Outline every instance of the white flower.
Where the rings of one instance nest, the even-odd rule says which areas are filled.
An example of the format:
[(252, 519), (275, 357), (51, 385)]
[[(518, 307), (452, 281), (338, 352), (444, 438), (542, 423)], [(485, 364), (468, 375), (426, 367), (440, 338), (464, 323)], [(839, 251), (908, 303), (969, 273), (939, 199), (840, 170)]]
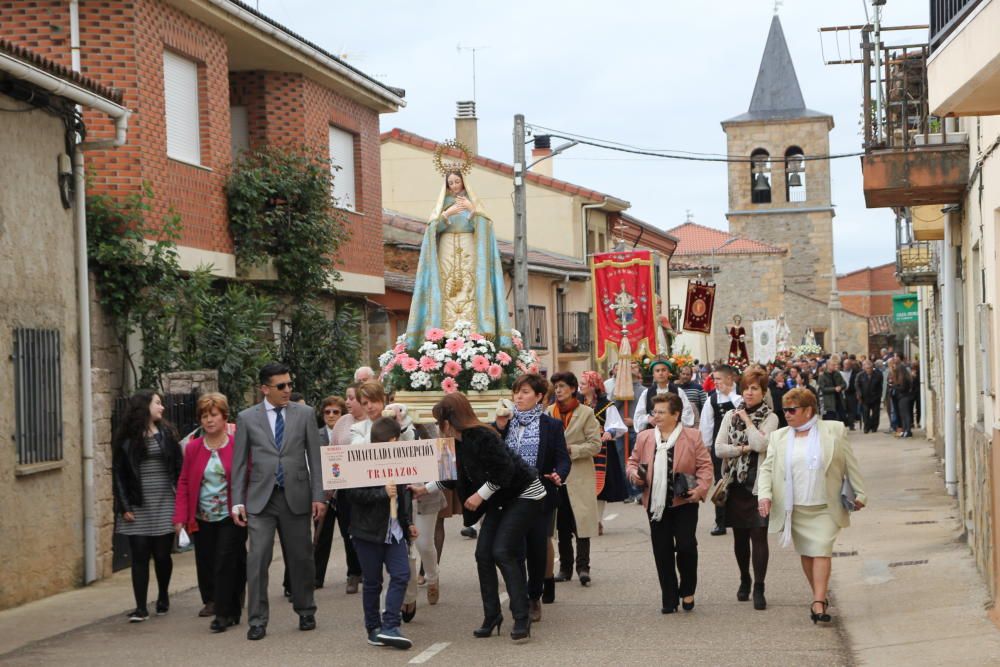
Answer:
[(426, 353), (433, 350), (437, 347), (435, 343), (430, 341), (425, 341), (418, 350), (421, 353)]
[(467, 370), (472, 369), (473, 367), (473, 365), (471, 361), (466, 361), (464, 364), (464, 368)]
[(472, 389), (479, 391), (484, 391), (489, 387), (490, 379), (486, 373), (475, 373), (470, 382)]
[(391, 350), (385, 352), (378, 357), (378, 362), (380, 366), (384, 368), (395, 355)]
[(429, 374), (423, 371), (416, 371), (410, 375), (410, 383), (411, 387), (416, 389), (423, 388), (429, 389), (431, 386), (431, 378)]
[(467, 347), (462, 348), (458, 351), (457, 356), (460, 360), (468, 360), (477, 353), (472, 347)]
[(443, 362), (450, 355), (446, 350), (442, 349), (438, 349), (431, 352), (429, 356), (430, 356), (439, 362)]

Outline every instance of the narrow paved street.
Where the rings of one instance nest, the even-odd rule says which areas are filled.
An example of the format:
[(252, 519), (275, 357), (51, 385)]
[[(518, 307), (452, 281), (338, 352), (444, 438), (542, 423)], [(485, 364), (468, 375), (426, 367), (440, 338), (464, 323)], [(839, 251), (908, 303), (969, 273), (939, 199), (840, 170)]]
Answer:
[[(218, 636), (208, 633), (208, 620), (195, 617), (201, 605), (196, 589), (174, 595), (169, 615), (131, 626), (124, 619), (129, 597), (121, 597), (121, 614), (1, 656), (0, 661), (13, 665), (63, 664), (86, 665), (134, 664), (140, 656), (144, 663), (159, 665), (205, 663), (216, 665), (269, 664), (360, 664), (377, 659), (379, 664), (392, 665), (417, 661), (445, 665), (510, 665), (530, 663), (552, 665), (674, 664), (733, 665), (848, 665), (853, 663), (839, 621), (828, 627), (813, 626), (808, 617), (808, 594), (795, 553), (773, 546), (767, 586), (769, 609), (760, 612), (734, 598), (738, 580), (730, 536), (710, 537), (712, 508), (703, 505), (699, 529), (699, 584), (695, 611), (668, 616), (659, 613), (659, 592), (644, 518), (638, 506), (617, 504), (608, 508), (605, 535), (594, 540), (593, 585), (584, 589), (575, 581), (557, 585), (557, 603), (545, 606), (543, 620), (533, 626), (531, 642), (518, 646), (509, 641), (510, 613), (501, 636), (477, 640), (470, 635), (482, 617), (473, 557), (474, 541), (458, 536), (459, 520), (449, 519), (443, 566), (441, 603), (428, 607), (423, 589), (416, 619), (403, 628), (416, 644), (407, 652), (366, 646), (362, 625), (360, 597), (344, 594), (342, 550), (335, 550), (326, 588), (318, 591), (318, 630), (306, 634), (298, 631), (295, 616), (272, 584), (272, 620), (264, 641), (247, 642), (245, 624)], [(272, 566), (272, 582), (281, 575), (281, 563)]]

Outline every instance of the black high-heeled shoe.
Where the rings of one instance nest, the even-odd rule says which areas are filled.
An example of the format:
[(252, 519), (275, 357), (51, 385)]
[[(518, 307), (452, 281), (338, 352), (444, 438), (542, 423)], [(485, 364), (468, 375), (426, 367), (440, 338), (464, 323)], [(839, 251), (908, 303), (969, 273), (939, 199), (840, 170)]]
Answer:
[(499, 614), (492, 619), (484, 619), (481, 627), (474, 630), (473, 635), (477, 638), (484, 638), (491, 637), (495, 628), (497, 636), (499, 636), (503, 620), (502, 614)]
[[(816, 600), (811, 603), (810, 610), (810, 617), (815, 626), (818, 622), (828, 623), (832, 621), (832, 617), (826, 612), (829, 604), (827, 601), (822, 601)], [(815, 604), (822, 604), (822, 610), (820, 613), (816, 613), (813, 609)]]
[(693, 598), (690, 602), (682, 601), (682, 607), (684, 611), (689, 612), (693, 610), (695, 606), (695, 601)]
[(514, 626), (510, 634), (512, 641), (521, 641), (530, 638), (530, 632), (531, 622), (530, 617), (522, 620), (515, 619)]

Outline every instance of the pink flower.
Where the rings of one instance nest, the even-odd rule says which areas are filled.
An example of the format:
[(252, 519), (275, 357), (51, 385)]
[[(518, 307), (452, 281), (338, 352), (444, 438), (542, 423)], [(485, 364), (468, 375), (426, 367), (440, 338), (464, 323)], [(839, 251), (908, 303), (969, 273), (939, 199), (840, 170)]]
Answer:
[(515, 348), (519, 350), (523, 349), (523, 342), (521, 338), (515, 337), (513, 339), (513, 344)]
[(444, 338), (446, 333), (443, 329), (437, 328), (430, 328), (425, 332), (425, 336), (427, 341), (436, 342)]
[(406, 348), (405, 343), (401, 342), (394, 345), (393, 352), (398, 355), (404, 352)]
[(491, 379), (496, 380), (500, 378), (503, 374), (503, 370), (500, 365), (493, 364), (488, 367), (487, 373)]
[(462, 349), (465, 344), (465, 340), (460, 337), (448, 340), (445, 344), (445, 348), (449, 353), (455, 354)]
[(501, 351), (496, 354), (497, 361), (503, 366), (507, 366), (511, 363), (512, 359), (507, 353)]
[(537, 374), (539, 371), (539, 367), (537, 363), (532, 363), (528, 368), (528, 372), (530, 373)]
[(527, 368), (523, 362), (519, 361), (516, 362), (516, 367), (523, 373), (524, 373), (528, 372)]
[(458, 384), (452, 377), (447, 377), (442, 381), (441, 386), (442, 390), (446, 393), (450, 394), (455, 392), (458, 388)]
[(490, 364), (489, 360), (485, 356), (481, 355), (476, 355), (472, 360), (472, 366), (475, 371), (480, 372), (484, 372), (489, 368)]
[(439, 368), (439, 363), (434, 358), (424, 355), (419, 361), (419, 365), (420, 369), (426, 372), (434, 371)]
[(406, 355), (400, 364), (406, 373), (411, 373), (415, 371), (419, 368), (419, 362), (415, 359)]
[(483, 340), (485, 339), (483, 335), (477, 333), (473, 333), (468, 337), (473, 341), (478, 342)]
[(457, 362), (452, 360), (448, 360), (444, 365), (444, 369), (443, 370), (444, 374), (453, 377), (457, 376), (462, 370), (462, 366)]

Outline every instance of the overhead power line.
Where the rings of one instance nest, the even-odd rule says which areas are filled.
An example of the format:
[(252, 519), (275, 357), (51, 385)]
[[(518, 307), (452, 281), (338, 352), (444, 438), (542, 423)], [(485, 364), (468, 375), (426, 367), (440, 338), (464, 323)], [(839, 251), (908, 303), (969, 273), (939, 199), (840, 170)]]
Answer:
[[(638, 147), (614, 141), (599, 139), (557, 130), (538, 125), (532, 124), (530, 129), (538, 130), (537, 134), (545, 134), (551, 137), (574, 141), (580, 144), (615, 151), (664, 159), (724, 163), (745, 163), (749, 164), (758, 161), (750, 156), (704, 153), (671, 149), (653, 149)], [(858, 157), (865, 154), (860, 152), (817, 155), (801, 155), (796, 158), (808, 161), (818, 161)], [(769, 156), (778, 159), (783, 156)]]

